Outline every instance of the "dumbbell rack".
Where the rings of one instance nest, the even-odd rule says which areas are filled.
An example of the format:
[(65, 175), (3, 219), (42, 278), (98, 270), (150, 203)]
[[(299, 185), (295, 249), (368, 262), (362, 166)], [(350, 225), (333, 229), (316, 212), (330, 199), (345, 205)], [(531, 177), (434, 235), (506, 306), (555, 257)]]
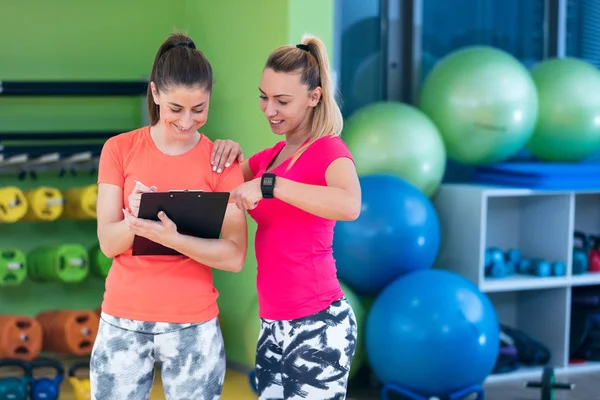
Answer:
[[(566, 373), (600, 371), (600, 363), (569, 364), (569, 343), (571, 311), (571, 295), (575, 288), (585, 286), (600, 286), (600, 273), (572, 274), (573, 232), (579, 230), (593, 234), (600, 234), (600, 191), (556, 191), (498, 187), (464, 184), (443, 184), (432, 200), (438, 212), (441, 228), (441, 240), (440, 251), (434, 267), (449, 270), (462, 275), (474, 282), (482, 292), (486, 293), (494, 305), (501, 323), (517, 328), (549, 348), (551, 355), (550, 364), (555, 367), (557, 374)], [(526, 258), (540, 257), (548, 261), (563, 261), (567, 267), (566, 275), (543, 277), (517, 274), (501, 278), (485, 277), (484, 254), (488, 247), (497, 247), (503, 250), (518, 248)], [(529, 379), (540, 375), (543, 370), (541, 366), (520, 368), (514, 372), (490, 375), (485, 382)]]
[[(89, 119), (85, 124), (91, 127), (104, 126), (102, 130), (65, 129), (60, 126), (61, 118), (55, 118), (57, 125), (48, 122), (44, 110), (40, 110), (40, 118), (45, 124), (36, 123), (47, 128), (42, 131), (26, 126), (30, 121), (35, 124), (35, 118), (23, 119), (18, 125), (19, 131), (0, 131), (0, 175), (3, 186), (16, 186), (24, 189), (45, 185), (61, 190), (96, 183), (95, 171), (101, 149), (107, 138), (149, 123), (146, 104), (147, 79), (130, 81), (0, 81), (0, 99), (31, 97), (39, 109), (44, 109), (40, 104), (47, 104), (57, 108), (65, 104), (67, 115), (82, 110)], [(92, 309), (99, 305), (104, 287), (103, 279), (90, 279), (77, 284), (45, 283), (34, 282), (28, 279), (20, 285), (2, 287), (0, 291), (0, 313), (34, 315), (46, 309), (72, 308), (73, 298), (77, 298), (77, 306), (83, 309)], [(0, 224), (0, 235), (4, 247), (15, 247), (27, 253), (37, 246), (67, 243), (79, 243), (88, 247), (97, 241), (95, 220), (69, 221), (60, 219), (52, 222), (19, 222), (12, 224)], [(88, 114), (91, 104), (86, 99), (104, 99), (111, 107), (117, 98), (131, 98), (132, 102), (125, 101), (124, 112), (104, 115), (100, 112)], [(137, 110), (137, 100), (141, 106), (141, 116)], [(8, 126), (18, 126), (10, 123), (14, 119), (8, 118)], [(81, 109), (72, 105), (82, 103)], [(129, 119), (128, 110), (134, 112)], [(98, 125), (103, 119), (109, 122)]]
[[(30, 170), (34, 168), (38, 170), (56, 169), (74, 165), (96, 165), (103, 144), (106, 139), (117, 134), (122, 131), (88, 131), (70, 132), (58, 131), (56, 132), (0, 132), (0, 171)], [(147, 81), (0, 81), (0, 98), (9, 97), (50, 97), (54, 98), (63, 97), (141, 97), (142, 103), (141, 109), (145, 110)], [(56, 140), (54, 144), (37, 145), (36, 141)], [(148, 123), (147, 114), (143, 111), (142, 124)], [(82, 144), (82, 139), (88, 142)]]

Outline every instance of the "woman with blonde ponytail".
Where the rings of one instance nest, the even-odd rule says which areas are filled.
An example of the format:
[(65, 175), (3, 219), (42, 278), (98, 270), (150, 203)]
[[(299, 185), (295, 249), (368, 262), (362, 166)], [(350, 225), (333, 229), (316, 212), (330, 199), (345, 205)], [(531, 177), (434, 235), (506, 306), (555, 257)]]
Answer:
[[(245, 182), (230, 193), (238, 208), (246, 210), (258, 225), (255, 241), (258, 270), (257, 285), (261, 326), (256, 355), (256, 381), (260, 399), (345, 399), (347, 380), (357, 341), (356, 319), (337, 278), (332, 248), (334, 226), (337, 220), (354, 220), (359, 216), (361, 205), (361, 191), (352, 155), (340, 137), (343, 125), (343, 119), (335, 98), (326, 49), (320, 39), (306, 35), (300, 44), (281, 46), (271, 53), (264, 68), (259, 88), (261, 109), (267, 118), (273, 133), (286, 137), (272, 147), (261, 151), (242, 163)], [(238, 144), (230, 141), (216, 141), (212, 156), (214, 169), (221, 172), (232, 160), (244, 158)]]

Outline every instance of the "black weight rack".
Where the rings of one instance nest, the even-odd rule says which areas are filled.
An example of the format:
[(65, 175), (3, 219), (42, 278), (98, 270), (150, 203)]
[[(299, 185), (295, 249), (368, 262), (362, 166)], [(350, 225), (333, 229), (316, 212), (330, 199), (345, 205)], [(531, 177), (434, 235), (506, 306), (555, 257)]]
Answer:
[[(15, 170), (40, 169), (56, 167), (63, 169), (74, 164), (96, 164), (105, 140), (121, 132), (113, 131), (58, 131), (56, 132), (0, 132), (0, 171)], [(140, 97), (145, 103), (148, 81), (138, 81), (0, 81), (0, 98), (18, 97)]]

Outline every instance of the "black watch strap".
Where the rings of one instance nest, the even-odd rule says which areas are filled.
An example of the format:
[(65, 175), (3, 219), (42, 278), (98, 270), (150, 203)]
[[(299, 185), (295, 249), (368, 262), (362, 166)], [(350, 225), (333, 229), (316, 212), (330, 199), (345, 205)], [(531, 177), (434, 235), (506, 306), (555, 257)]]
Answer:
[(276, 175), (272, 173), (266, 173), (262, 175), (261, 180), (261, 190), (263, 198), (273, 198), (274, 196), (274, 188), (276, 179)]

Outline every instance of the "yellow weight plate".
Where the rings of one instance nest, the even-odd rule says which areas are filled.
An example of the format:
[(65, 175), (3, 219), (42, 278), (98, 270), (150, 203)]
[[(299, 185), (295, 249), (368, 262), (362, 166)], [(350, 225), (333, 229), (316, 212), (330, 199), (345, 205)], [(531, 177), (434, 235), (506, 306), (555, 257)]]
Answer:
[(22, 219), (26, 215), (29, 204), (26, 197), (22, 190), (14, 186), (9, 186), (5, 187), (0, 187), (0, 223), (13, 223)]
[(65, 205), (63, 214), (63, 218), (68, 219), (84, 220), (85, 219), (96, 219), (96, 210), (97, 192), (98, 194), (97, 185), (94, 184), (81, 187), (71, 188), (62, 192), (65, 199)]
[(64, 206), (64, 199), (60, 190), (52, 187), (43, 186), (29, 190), (25, 194), (29, 204), (29, 208), (23, 220), (32, 221), (53, 221), (57, 219), (62, 215)]

